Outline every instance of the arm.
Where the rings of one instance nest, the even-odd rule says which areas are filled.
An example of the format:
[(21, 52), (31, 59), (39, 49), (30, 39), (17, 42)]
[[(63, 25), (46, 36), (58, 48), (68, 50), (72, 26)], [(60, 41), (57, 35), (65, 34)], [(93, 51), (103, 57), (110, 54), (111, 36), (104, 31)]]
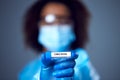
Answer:
[(18, 80), (46, 80), (50, 78), (52, 76), (50, 75), (52, 71), (52, 64), (51, 66), (52, 62), (50, 60), (46, 60), (45, 55), (49, 55), (49, 53), (43, 53), (40, 57), (34, 60), (25, 66), (21, 72), (20, 72), (18, 76)]
[(74, 69), (75, 70), (74, 79), (75, 80), (99, 80), (100, 78), (98, 74), (90, 61), (87, 54), (85, 50), (81, 49), (78, 49), (77, 52), (79, 55), (77, 59), (76, 60), (76, 65)]
[[(78, 73), (77, 76), (78, 76), (78, 79), (77, 80), (100, 80), (100, 78), (94, 67), (93, 66), (90, 61), (87, 61), (85, 64), (84, 63), (82, 67), (77, 67), (78, 68), (78, 72), (77, 72)], [(80, 74), (79, 73), (80, 73)], [(81, 77), (80, 77), (81, 76)], [(80, 78), (80, 79), (79, 78)], [(76, 79), (75, 80), (76, 80)]]

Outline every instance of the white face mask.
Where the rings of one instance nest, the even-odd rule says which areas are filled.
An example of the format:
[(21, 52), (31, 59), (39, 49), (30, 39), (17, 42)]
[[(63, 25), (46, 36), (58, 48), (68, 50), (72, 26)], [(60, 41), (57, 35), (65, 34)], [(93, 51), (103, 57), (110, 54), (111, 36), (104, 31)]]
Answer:
[(73, 26), (71, 25), (44, 25), (43, 27), (42, 25), (39, 31), (38, 42), (44, 46), (48, 51), (63, 51), (68, 50), (70, 45), (75, 39), (75, 35), (73, 31)]

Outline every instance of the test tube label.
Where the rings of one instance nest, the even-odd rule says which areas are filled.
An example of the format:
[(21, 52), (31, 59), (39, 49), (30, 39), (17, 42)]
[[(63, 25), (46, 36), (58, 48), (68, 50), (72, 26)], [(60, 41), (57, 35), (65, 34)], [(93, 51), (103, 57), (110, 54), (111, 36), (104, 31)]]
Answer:
[(71, 52), (51, 52), (51, 57), (59, 57), (57, 58), (62, 57), (71, 57)]

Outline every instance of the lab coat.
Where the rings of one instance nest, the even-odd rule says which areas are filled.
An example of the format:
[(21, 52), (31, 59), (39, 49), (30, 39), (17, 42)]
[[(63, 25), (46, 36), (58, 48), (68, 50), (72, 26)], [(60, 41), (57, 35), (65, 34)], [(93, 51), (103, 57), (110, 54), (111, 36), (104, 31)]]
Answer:
[[(87, 53), (84, 49), (80, 48), (78, 48), (77, 50), (76, 48), (77, 55), (78, 53), (78, 58), (75, 60), (76, 64), (74, 68), (74, 77), (73, 75), (72, 80), (100, 80), (100, 78), (98, 74), (95, 69), (91, 63)], [(39, 59), (40, 57), (36, 59), (31, 62), (24, 67), (20, 72), (18, 76), (18, 80), (57, 80), (56, 78), (52, 76), (52, 74), (53, 70), (51, 70), (50, 74), (44, 74), (46, 73), (42, 74), (44, 73), (41, 74), (42, 71), (41, 68), (42, 63), (41, 65), (41, 60)], [(70, 79), (61, 78), (63, 79), (59, 79), (62, 80), (68, 80)], [(40, 79), (41, 75), (43, 75), (42, 78), (41, 77)]]

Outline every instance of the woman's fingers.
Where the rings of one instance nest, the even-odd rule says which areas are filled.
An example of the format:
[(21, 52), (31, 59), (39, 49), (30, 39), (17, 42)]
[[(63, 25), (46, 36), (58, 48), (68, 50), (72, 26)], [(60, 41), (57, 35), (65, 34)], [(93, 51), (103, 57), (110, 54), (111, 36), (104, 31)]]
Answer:
[(70, 68), (74, 68), (75, 64), (75, 61), (71, 60), (73, 61), (66, 61), (56, 64), (55, 64), (53, 68), (55, 69), (53, 70), (60, 70)]
[(58, 78), (71, 77), (74, 75), (74, 72), (75, 60), (78, 56), (76, 53), (72, 52), (71, 57), (65, 58), (54, 58), (54, 63), (53, 70), (54, 68), (53, 75), (54, 77)]
[(67, 68), (69, 69), (58, 70), (53, 72), (53, 76), (57, 78), (70, 77), (74, 75), (74, 68)]

